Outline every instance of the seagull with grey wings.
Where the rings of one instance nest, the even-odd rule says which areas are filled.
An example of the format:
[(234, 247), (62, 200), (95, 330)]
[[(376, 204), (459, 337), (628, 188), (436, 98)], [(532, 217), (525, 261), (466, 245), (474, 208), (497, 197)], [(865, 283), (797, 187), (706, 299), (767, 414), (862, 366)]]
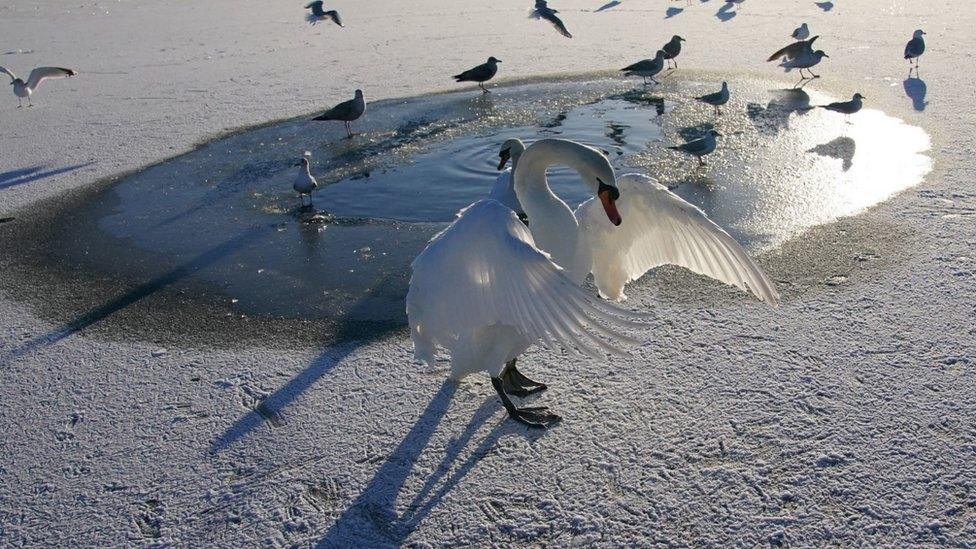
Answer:
[(360, 118), (365, 112), (366, 106), (362, 90), (357, 89), (353, 99), (340, 103), (324, 113), (312, 119), (316, 121), (331, 121), (335, 120), (344, 122), (348, 138), (352, 138), (351, 122)]
[(648, 78), (656, 84), (660, 83), (653, 77), (663, 70), (664, 66), (665, 52), (662, 50), (658, 50), (654, 58), (641, 60), (620, 70), (627, 76), (641, 76), (644, 80), (644, 85), (647, 85)]
[(845, 121), (849, 123), (849, 116), (858, 112), (862, 109), (864, 96), (859, 93), (855, 93), (850, 101), (839, 102), (835, 102), (824, 105), (820, 105), (808, 107), (801, 110), (811, 110), (815, 108), (822, 108), (831, 111), (840, 113), (845, 115)]
[(324, 0), (317, 0), (307, 4), (304, 8), (312, 10), (307, 17), (310, 24), (314, 25), (321, 21), (323, 21), (327, 18), (331, 19), (334, 23), (341, 27), (344, 27), (339, 13), (335, 10), (329, 10), (327, 11), (323, 9)]
[(556, 15), (558, 11), (548, 7), (546, 0), (535, 0), (535, 7), (530, 14), (530, 17), (536, 19), (543, 19), (550, 22), (559, 33), (568, 38), (572, 38), (572, 34), (568, 30), (562, 20)]
[(13, 87), (13, 92), (18, 98), (19, 104), (18, 108), (22, 106), (22, 99), (27, 98), (29, 103), (28, 106), (33, 107), (31, 97), (39, 86), (41, 82), (47, 79), (69, 77), (75, 76), (77, 72), (71, 69), (56, 67), (39, 67), (32, 70), (26, 82), (17, 76), (7, 68), (0, 66), (0, 73), (7, 74), (11, 79), (10, 83)]
[(477, 82), (483, 93), (491, 93), (484, 86), (484, 82), (488, 81), (496, 75), (498, 68), (497, 64), (502, 62), (491, 55), (486, 62), (471, 69), (465, 71), (452, 77), (458, 82)]
[(717, 143), (716, 137), (721, 135), (718, 131), (711, 129), (706, 132), (703, 136), (699, 138), (680, 145), (667, 147), (670, 149), (681, 151), (694, 156), (698, 159), (700, 166), (705, 164), (703, 157), (712, 153), (716, 149)]
[(914, 32), (913, 37), (906, 45), (904, 54), (904, 58), (911, 64), (914, 58), (914, 67), (917, 71), (918, 65), (918, 58), (925, 52), (925, 42), (922, 36), (926, 34), (923, 30), (919, 29)]
[(673, 61), (675, 70), (678, 66), (676, 58), (681, 52), (681, 42), (686, 40), (678, 35), (674, 35), (669, 42), (664, 45), (661, 49), (664, 53), (664, 59), (668, 61), (668, 68)]
[(767, 61), (771, 62), (778, 59), (782, 59), (780, 66), (788, 72), (793, 69), (799, 69), (801, 78), (805, 78), (803, 72), (806, 69), (809, 73), (811, 78), (817, 78), (820, 76), (813, 73), (810, 69), (817, 64), (825, 57), (830, 57), (822, 50), (813, 50), (812, 45), (820, 36), (814, 36), (807, 40), (801, 40), (782, 48), (770, 56)]
[(308, 207), (312, 207), (312, 192), (317, 189), (319, 185), (316, 179), (310, 172), (310, 160), (309, 162), (310, 153), (307, 151), (297, 165), (300, 169), (293, 183), (293, 188), (299, 195), (301, 207), (306, 208), (305, 197), (308, 197)]
[(715, 109), (716, 114), (721, 115), (720, 107), (728, 102), (730, 98), (730, 93), (727, 82), (723, 81), (721, 89), (716, 92), (696, 97), (696, 100), (713, 106)]
[(798, 27), (794, 30), (791, 36), (797, 41), (801, 41), (805, 40), (810, 37), (810, 32), (807, 23), (804, 22)]

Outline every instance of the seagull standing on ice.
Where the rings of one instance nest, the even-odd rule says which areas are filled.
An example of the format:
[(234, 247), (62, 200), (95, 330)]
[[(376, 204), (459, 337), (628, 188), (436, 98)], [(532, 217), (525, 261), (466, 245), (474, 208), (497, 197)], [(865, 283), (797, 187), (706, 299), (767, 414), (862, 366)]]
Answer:
[(316, 121), (325, 121), (336, 120), (343, 121), (346, 129), (348, 138), (352, 138), (351, 122), (360, 118), (365, 112), (366, 106), (362, 90), (356, 89), (354, 98), (341, 103), (317, 117), (312, 119)]
[(311, 175), (310, 170), (309, 153), (306, 153), (297, 165), (300, 166), (300, 170), (293, 184), (293, 189), (298, 193), (302, 208), (306, 207), (304, 199), (306, 195), (308, 198), (308, 207), (312, 207), (312, 192), (317, 189), (319, 185), (316, 179)]
[(803, 41), (807, 39), (810, 34), (809, 29), (807, 23), (804, 22), (798, 27), (794, 30), (791, 36), (798, 41)]
[(784, 68), (787, 73), (793, 69), (799, 69), (801, 78), (804, 78), (803, 72), (804, 68), (810, 74), (810, 78), (819, 78), (819, 75), (812, 72), (811, 68), (819, 63), (825, 57), (830, 57), (822, 50), (818, 50), (814, 52), (802, 54), (792, 59), (784, 60), (780, 66)]
[(463, 72), (452, 77), (458, 82), (477, 82), (483, 93), (491, 93), (483, 85), (485, 82), (493, 78), (496, 74), (498, 69), (497, 64), (502, 62), (491, 55), (485, 63)]
[(676, 58), (681, 52), (681, 42), (686, 40), (678, 35), (674, 35), (669, 42), (662, 47), (662, 51), (664, 52), (664, 59), (668, 60), (668, 65), (670, 69), (670, 62), (674, 62), (675, 70), (678, 66)]
[(859, 93), (854, 93), (852, 100), (844, 102), (836, 102), (825, 105), (820, 105), (813, 107), (809, 107), (803, 110), (810, 110), (814, 108), (821, 108), (835, 112), (837, 112), (845, 115), (845, 120), (848, 124), (850, 115), (857, 113), (862, 109), (864, 96)]
[(27, 98), (29, 102), (29, 107), (32, 107), (31, 96), (43, 80), (53, 78), (71, 77), (77, 75), (76, 71), (70, 69), (55, 67), (39, 67), (32, 70), (26, 82), (18, 77), (7, 68), (0, 66), (0, 72), (8, 75), (11, 79), (11, 83), (14, 93), (18, 98), (19, 104), (18, 108), (22, 106), (22, 99)]
[(919, 29), (914, 31), (913, 38), (907, 43), (905, 48), (904, 57), (911, 64), (913, 59), (915, 59), (914, 66), (917, 71), (918, 59), (925, 51), (925, 43), (922, 36), (926, 34), (923, 30)]
[(534, 10), (530, 13), (530, 17), (537, 19), (544, 19), (550, 22), (560, 34), (568, 38), (572, 38), (572, 34), (568, 30), (560, 18), (555, 15), (558, 11), (547, 7), (547, 0), (536, 0)]
[(727, 82), (723, 81), (722, 86), (720, 91), (697, 97), (696, 100), (711, 105), (715, 108), (716, 114), (721, 115), (720, 106), (726, 104), (730, 98), (730, 94)]
[(631, 76), (635, 75), (643, 77), (644, 81), (644, 85), (647, 85), (647, 79), (649, 78), (656, 84), (660, 83), (653, 77), (663, 70), (664, 66), (665, 52), (659, 49), (656, 55), (653, 59), (645, 59), (619, 70), (624, 71), (626, 76)]
[(695, 156), (698, 160), (700, 165), (704, 165), (705, 163), (702, 157), (712, 153), (716, 149), (717, 143), (716, 137), (722, 135), (714, 129), (706, 132), (704, 136), (681, 145), (668, 147), (669, 149), (682, 151)]
[(321, 21), (329, 18), (336, 24), (341, 27), (344, 26), (338, 12), (334, 10), (325, 11), (323, 8), (323, 0), (316, 0), (306, 5), (305, 8), (311, 10), (311, 13), (307, 17), (310, 24), (314, 25)]

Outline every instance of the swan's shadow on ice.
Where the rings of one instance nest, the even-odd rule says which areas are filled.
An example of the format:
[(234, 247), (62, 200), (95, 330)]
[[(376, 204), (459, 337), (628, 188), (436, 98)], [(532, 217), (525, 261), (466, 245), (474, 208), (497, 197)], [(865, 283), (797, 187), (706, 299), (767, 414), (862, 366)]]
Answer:
[(747, 103), (746, 108), (747, 116), (759, 132), (766, 135), (774, 135), (789, 128), (790, 117), (793, 113), (804, 114), (810, 105), (810, 95), (800, 88), (773, 90), (774, 97), (764, 106), (757, 103)]
[(222, 259), (274, 232), (273, 227), (254, 227), (200, 254), (188, 261), (128, 290), (107, 302), (80, 315), (60, 327), (32, 339), (0, 355), (0, 365), (4, 365), (23, 356), (59, 342), (150, 296), (174, 283), (211, 266)]
[[(348, 319), (359, 318), (363, 301), (352, 305), (348, 311), (339, 322), (339, 326), (334, 339), (345, 343), (330, 346), (310, 363), (305, 369), (291, 379), (283, 386), (265, 398), (252, 410), (241, 417), (212, 442), (210, 452), (217, 453), (266, 423), (273, 425), (281, 421), (281, 413), (312, 385), (332, 370), (356, 349), (383, 338), (397, 328), (393, 323), (381, 325), (383, 327), (365, 330), (361, 323), (353, 322)], [(374, 292), (382, 293), (383, 289), (392, 282), (392, 278), (385, 278), (375, 285), (367, 295)]]
[(448, 409), (457, 388), (456, 382), (446, 379), (419, 419), (377, 471), (361, 493), (338, 518), (315, 546), (322, 548), (359, 546), (401, 545), (448, 493), (491, 452), (501, 438), (509, 434), (520, 434), (524, 436), (543, 436), (545, 431), (532, 431), (510, 420), (504, 414), (497, 425), (471, 450), (460, 464), (455, 466), (476, 433), (499, 409), (496, 397), (491, 396), (477, 409), (461, 433), (451, 440), (444, 456), (401, 514), (396, 511), (396, 502), (413, 470), (414, 463), (420, 458)]
[(913, 101), (913, 108), (917, 111), (924, 111), (928, 103), (926, 100), (927, 88), (926, 82), (916, 75), (916, 78), (909, 77), (903, 81), (903, 85), (905, 93)]
[(825, 143), (816, 146), (808, 150), (807, 152), (842, 160), (842, 170), (846, 172), (852, 167), (856, 149), (856, 143), (851, 137), (842, 136)]
[(4, 189), (29, 183), (50, 177), (77, 170), (93, 164), (93, 162), (89, 162), (43, 171), (43, 166), (38, 166), (29, 168), (17, 169), (0, 173), (0, 189)]

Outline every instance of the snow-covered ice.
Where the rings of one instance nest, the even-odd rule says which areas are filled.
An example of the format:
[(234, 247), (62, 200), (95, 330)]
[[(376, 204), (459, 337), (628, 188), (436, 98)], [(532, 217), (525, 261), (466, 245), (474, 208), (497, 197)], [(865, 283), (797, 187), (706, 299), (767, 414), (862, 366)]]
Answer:
[[(96, 233), (65, 234), (76, 254), (102, 254), (146, 269), (119, 274), (106, 270), (87, 287), (58, 290), (63, 274), (42, 269), (9, 251), (21, 243), (3, 240), (0, 295), (0, 544), (185, 545), (976, 544), (974, 115), (960, 53), (973, 49), (971, 5), (961, 0), (939, 3), (863, 0), (826, 10), (783, 0), (746, 4), (741, 9), (719, 10), (720, 3), (694, 3), (669, 11), (671, 2), (561, 0), (555, 6), (574, 36), (570, 41), (528, 17), (526, 2), (335, 2), (346, 27), (306, 24), (301, 6), (255, 1), (66, 3), (57, 0), (15, 1), (0, 6), (0, 65), (72, 67), (80, 73), (37, 95), (34, 108), (16, 109), (16, 97), (0, 96), (0, 237), (58, 227), (57, 206), (113, 183), (109, 179), (191, 150), (197, 144), (246, 126), (315, 113), (364, 88), (368, 98), (381, 100), (456, 89), (448, 76), (493, 56), (505, 60), (495, 81), (617, 68), (645, 56), (675, 33), (686, 38), (679, 72), (715, 75), (716, 82), (783, 78), (774, 64), (763, 61), (802, 19), (822, 34), (817, 44), (831, 55), (817, 68), (824, 77), (807, 85), (810, 95), (870, 98), (855, 119), (849, 135), (858, 154), (874, 150), (857, 132), (858, 115), (904, 119), (904, 129), (923, 128), (935, 163), (922, 185), (781, 242), (760, 258), (784, 296), (778, 311), (710, 283), (682, 291), (691, 276), (668, 268), (627, 289), (631, 304), (654, 314), (631, 360), (578, 361), (531, 351), (524, 369), (551, 385), (540, 399), (567, 418), (550, 432), (530, 432), (508, 420), (486, 379), (446, 382), (447, 365), (432, 370), (413, 361), (411, 343), (399, 327), (363, 331), (354, 325), (339, 334), (317, 322), (242, 313), (219, 285), (180, 286), (235, 246), (251, 246), (247, 236), (216, 245), (162, 272), (131, 247), (100, 247)], [(805, 162), (829, 162), (855, 184), (878, 174), (845, 169), (851, 144), (843, 139), (809, 143), (801, 151)], [(902, 52), (905, 34), (926, 28), (928, 48), (925, 69), (909, 78)], [(761, 117), (768, 104), (734, 104), (731, 109)], [(200, 305), (193, 293), (227, 305)], [(769, 131), (795, 132), (799, 121)]]

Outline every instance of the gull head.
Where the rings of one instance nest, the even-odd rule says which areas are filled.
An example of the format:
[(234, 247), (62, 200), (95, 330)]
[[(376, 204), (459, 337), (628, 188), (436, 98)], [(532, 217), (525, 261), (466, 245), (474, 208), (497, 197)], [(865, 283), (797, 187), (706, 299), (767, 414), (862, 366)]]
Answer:
[(723, 81), (722, 83), (722, 87), (723, 89), (727, 89), (728, 87), (727, 81)]
[(673, 42), (681, 42), (686, 41), (686, 40), (678, 35), (674, 35), (671, 40)]
[(926, 34), (922, 29), (918, 29), (914, 31), (913, 36), (915, 38), (919, 38), (924, 35)]
[(707, 132), (707, 133), (713, 137), (715, 137), (724, 136), (716, 130), (712, 129)]
[(493, 56), (490, 56), (487, 61), (489, 63), (500, 63), (501, 61)]
[(853, 99), (857, 100), (861, 100), (866, 99), (866, 97), (862, 95), (862, 94), (858, 92), (853, 95)]
[(513, 169), (516, 164), (518, 159), (524, 151), (525, 147), (521, 140), (517, 139), (507, 139), (502, 145), (499, 152), (499, 163), (497, 168), (500, 172), (511, 158), (513, 163)]
[(358, 98), (362, 98), (363, 96), (364, 95), (362, 90), (360, 89), (356, 89), (355, 92), (355, 97)]
[(813, 55), (819, 58), (823, 58), (825, 57), (829, 58), (829, 54), (828, 56), (823, 50), (818, 50), (813, 53)]

